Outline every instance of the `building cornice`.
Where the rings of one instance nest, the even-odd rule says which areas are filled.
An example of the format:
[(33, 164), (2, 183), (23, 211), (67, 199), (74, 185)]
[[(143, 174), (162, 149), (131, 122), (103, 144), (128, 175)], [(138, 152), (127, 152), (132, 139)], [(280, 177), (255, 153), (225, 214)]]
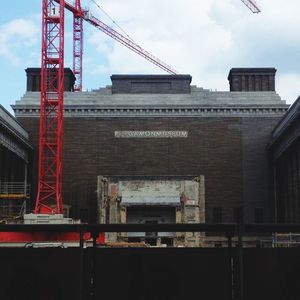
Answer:
[[(33, 149), (30, 143), (29, 142), (29, 136), (27, 132), (22, 126), (4, 107), (0, 105), (0, 125), (1, 131), (3, 135), (2, 137), (3, 141), (3, 145), (10, 145), (17, 142), (13, 141), (12, 143), (11, 139), (13, 138), (20, 143), (25, 147), (29, 149)], [(4, 136), (7, 137), (9, 136), (9, 144), (6, 140), (5, 144), (4, 143)], [(23, 153), (21, 156), (23, 157)]]
[[(249, 116), (253, 117), (262, 116), (282, 116), (289, 108), (285, 105), (247, 106), (167, 106), (145, 106), (141, 107), (137, 106), (133, 107), (126, 106), (105, 106), (107, 107), (77, 105), (79, 106), (65, 106), (64, 113), (64, 117), (244, 117)], [(13, 107), (16, 117), (39, 117), (39, 106), (25, 106), (17, 105)]]

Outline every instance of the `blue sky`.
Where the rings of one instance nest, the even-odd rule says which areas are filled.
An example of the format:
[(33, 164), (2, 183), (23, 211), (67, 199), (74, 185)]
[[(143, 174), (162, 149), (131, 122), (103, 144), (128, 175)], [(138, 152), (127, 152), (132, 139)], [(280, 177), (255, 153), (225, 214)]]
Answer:
[[(183, 74), (190, 74), (194, 77), (192, 84), (212, 90), (229, 90), (227, 75), (231, 67), (274, 67), (278, 70), (276, 78), (276, 89), (280, 96), (290, 104), (300, 95), (300, 27), (298, 23), (300, 8), (300, 0), (255, 0), (262, 10), (261, 14), (252, 14), (240, 0), (122, 0), (100, 0), (100, 4), (121, 26), (135, 40), (145, 49), (169, 64)], [(11, 111), (10, 106), (24, 94), (26, 86), (25, 69), (29, 67), (40, 67), (41, 32), (41, 0), (12, 0), (1, 4), (0, 32), (1, 104)], [(163, 73), (162, 71), (115, 42), (88, 24), (84, 25), (84, 88), (89, 90), (110, 84), (110, 74)], [(66, 12), (66, 33), (65, 66), (71, 67), (72, 57), (72, 33), (71, 29), (72, 19), (70, 14)], [(94, 4), (92, 0), (82, 0), (82, 6), (89, 6), (94, 14), (106, 23), (113, 27), (114, 25)]]

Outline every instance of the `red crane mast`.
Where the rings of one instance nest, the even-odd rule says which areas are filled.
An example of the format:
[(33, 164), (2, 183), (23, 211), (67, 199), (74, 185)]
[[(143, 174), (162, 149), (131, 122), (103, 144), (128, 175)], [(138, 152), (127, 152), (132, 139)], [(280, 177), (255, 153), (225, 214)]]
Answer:
[(41, 88), (40, 111), (40, 137), (39, 141), (38, 190), (35, 213), (53, 213), (60, 214), (63, 212), (61, 191), (62, 181), (62, 147), (63, 125), (64, 76), (64, 0), (60, 0), (58, 7), (54, 0), (43, 0), (42, 11), (42, 46), (41, 69)]

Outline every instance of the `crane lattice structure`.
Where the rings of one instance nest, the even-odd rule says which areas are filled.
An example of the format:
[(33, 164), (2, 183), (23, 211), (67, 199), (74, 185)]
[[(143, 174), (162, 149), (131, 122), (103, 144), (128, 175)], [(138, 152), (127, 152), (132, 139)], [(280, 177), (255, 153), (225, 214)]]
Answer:
[(40, 127), (39, 155), (38, 174), (38, 190), (35, 208), (35, 213), (54, 214), (63, 214), (62, 197), (62, 155), (63, 121), (64, 85), (64, 10), (65, 8), (73, 13), (73, 71), (76, 78), (75, 91), (82, 91), (82, 67), (83, 45), (83, 20), (85, 20), (117, 41), (151, 62), (170, 74), (176, 74), (175, 70), (145, 50), (135, 43), (93, 16), (89, 10), (82, 10), (80, 0), (75, 0), (73, 5), (63, 0), (42, 0), (42, 52), (41, 75)]
[(35, 209), (35, 213), (55, 213), (60, 214), (63, 212), (62, 201), (62, 147), (63, 125), (64, 71), (64, 0), (59, 0), (59, 6), (57, 6), (54, 0), (43, 0), (42, 13), (42, 40), (41, 85), (40, 118), (39, 158), (38, 173), (38, 191)]
[(260, 13), (261, 11), (254, 0), (240, 0), (254, 13)]

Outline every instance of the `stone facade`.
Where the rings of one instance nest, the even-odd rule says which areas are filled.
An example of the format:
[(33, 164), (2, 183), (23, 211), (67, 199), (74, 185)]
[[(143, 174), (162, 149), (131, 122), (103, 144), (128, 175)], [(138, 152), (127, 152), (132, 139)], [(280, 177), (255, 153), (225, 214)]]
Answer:
[[(102, 224), (128, 224), (132, 223), (136, 224), (155, 223), (161, 224), (176, 223), (205, 223), (205, 181), (204, 176), (192, 177), (185, 177), (175, 176), (167, 177), (159, 176), (151, 177), (147, 176), (123, 177), (108, 177), (98, 176), (97, 193), (97, 202), (98, 222)], [(187, 246), (191, 247), (200, 246), (204, 241), (204, 235), (199, 233), (176, 233), (160, 232), (158, 233), (106, 233), (106, 241), (110, 243), (136, 241), (140, 241), (148, 243), (150, 239), (153, 245), (158, 245), (166, 243), (175, 246)]]
[[(158, 86), (155, 93), (136, 93), (114, 90), (114, 86), (88, 92), (76, 93), (65, 93), (65, 109), (63, 167), (63, 194), (64, 202), (72, 206), (72, 217), (84, 216), (91, 221), (96, 221), (96, 203), (97, 175), (114, 176), (120, 175), (137, 176), (159, 176), (164, 175), (175, 176), (193, 176), (204, 175), (206, 195), (205, 213), (207, 222), (234, 222), (234, 211), (243, 207), (246, 222), (253, 222), (255, 208), (261, 208), (264, 212), (264, 221), (269, 221), (271, 217), (267, 213), (269, 204), (267, 159), (266, 146), (269, 141), (272, 130), (289, 107), (284, 103), (274, 91), (254, 92), (214, 92), (193, 86), (179, 93), (158, 93)], [(23, 98), (16, 102), (13, 108), (18, 119), (29, 132), (37, 153), (38, 142), (39, 92), (27, 92)], [(122, 131), (152, 131), (187, 132), (187, 137), (138, 137), (118, 138), (115, 133)], [(214, 209), (221, 211), (221, 221), (214, 217)], [(37, 168), (37, 156), (33, 168)], [(163, 80), (161, 74), (156, 81)], [(143, 83), (148, 77), (143, 75)], [(150, 81), (153, 86), (153, 74)]]
[(26, 202), (30, 192), (28, 186), (30, 175), (30, 171), (28, 167), (31, 161), (31, 155), (32, 147), (29, 141), (29, 137), (28, 133), (14, 117), (0, 105), (0, 221), (7, 221), (12, 218), (21, 213), (21, 209), (24, 203)]

